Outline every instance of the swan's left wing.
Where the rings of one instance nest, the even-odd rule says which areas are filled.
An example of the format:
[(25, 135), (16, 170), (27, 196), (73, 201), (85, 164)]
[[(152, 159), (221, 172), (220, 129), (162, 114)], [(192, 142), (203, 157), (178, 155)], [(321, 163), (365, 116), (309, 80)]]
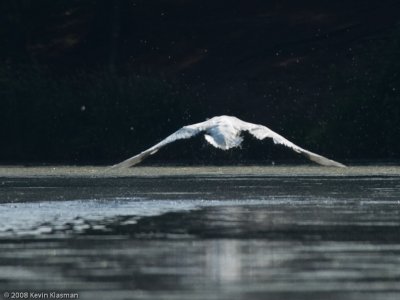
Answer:
[(205, 129), (204, 122), (186, 126), (185, 126), (175, 132), (157, 144), (146, 150), (132, 157), (117, 164), (112, 166), (111, 169), (118, 168), (126, 168), (135, 165), (139, 163), (149, 156), (154, 154), (161, 148), (168, 144), (173, 142), (177, 140), (186, 139), (190, 138), (198, 134)]
[(280, 144), (290, 148), (296, 152), (301, 154), (305, 156), (309, 159), (321, 165), (327, 166), (342, 167), (347, 167), (339, 162), (334, 161), (322, 156), (302, 148), (291, 142), (282, 136), (273, 131), (265, 126), (241, 121), (242, 130), (248, 131), (251, 134), (258, 139), (272, 138), (275, 144)]

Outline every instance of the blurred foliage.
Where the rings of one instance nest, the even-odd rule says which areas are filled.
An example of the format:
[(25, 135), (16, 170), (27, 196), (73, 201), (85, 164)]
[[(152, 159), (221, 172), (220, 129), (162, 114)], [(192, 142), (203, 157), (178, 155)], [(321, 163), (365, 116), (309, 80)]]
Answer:
[(389, 160), (400, 156), (400, 64), (399, 56), (400, 49), (400, 25), (387, 35), (371, 39), (352, 49), (353, 54), (349, 58), (350, 63), (346, 66), (339, 69), (330, 65), (328, 77), (333, 90), (339, 91), (331, 96), (336, 98), (335, 105), (327, 108), (323, 115), (324, 123), (321, 133), (332, 138), (330, 144), (334, 153), (342, 152), (340, 156), (367, 158), (381, 158)]
[[(0, 3), (0, 135), (3, 142), (0, 151), (0, 163), (104, 163), (115, 162), (143, 150), (184, 125), (199, 122), (216, 115), (234, 115), (247, 121), (264, 124), (303, 147), (339, 160), (374, 159), (389, 160), (400, 159), (400, 28), (397, 14), (398, 2), (390, 0), (343, 3), (328, 1), (255, 1), (251, 5), (245, 1), (198, 1), (156, 0), (152, 1), (6, 0)], [(259, 142), (248, 136), (249, 141), (240, 149), (222, 152), (207, 146), (201, 137), (171, 145), (151, 161), (231, 162), (246, 161), (269, 162), (273, 159), (299, 159), (296, 155), (279, 147), (272, 147), (270, 141)]]
[(76, 161), (96, 162), (112, 157), (118, 158), (123, 157), (155, 142), (159, 138), (187, 123), (200, 112), (177, 87), (160, 80), (132, 75), (119, 75), (111, 71), (81, 72), (64, 77), (57, 77), (49, 71), (41, 68), (13, 67), (0, 68), (1, 114), (1, 122), (3, 146), (1, 152), (3, 161), (14, 160), (25, 162), (44, 161), (48, 162), (67, 161), (71, 162)]

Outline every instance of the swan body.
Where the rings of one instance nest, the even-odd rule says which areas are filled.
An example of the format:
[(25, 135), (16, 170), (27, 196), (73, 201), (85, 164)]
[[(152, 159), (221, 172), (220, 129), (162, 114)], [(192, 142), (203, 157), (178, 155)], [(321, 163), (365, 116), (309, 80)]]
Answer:
[(267, 138), (273, 139), (274, 143), (286, 146), (296, 152), (305, 156), (309, 159), (321, 165), (339, 167), (345, 167), (345, 165), (304, 149), (296, 145), (280, 135), (265, 126), (246, 122), (232, 116), (217, 116), (203, 122), (185, 126), (170, 135), (160, 142), (148, 149), (111, 167), (114, 168), (120, 168), (133, 166), (139, 163), (149, 156), (155, 153), (164, 146), (177, 140), (187, 139), (204, 132), (205, 140), (215, 147), (220, 149), (225, 150), (240, 146), (243, 140), (241, 133), (245, 130), (255, 137), (260, 140)]

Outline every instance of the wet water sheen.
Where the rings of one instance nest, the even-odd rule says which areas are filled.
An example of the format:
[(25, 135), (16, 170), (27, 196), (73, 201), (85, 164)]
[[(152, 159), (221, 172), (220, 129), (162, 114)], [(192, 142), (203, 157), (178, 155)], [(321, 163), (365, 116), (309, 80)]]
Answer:
[(65, 291), (79, 293), (79, 299), (380, 299), (400, 299), (400, 167), (355, 167), (342, 170), (316, 167), (260, 167), (140, 168), (110, 173), (101, 168), (8, 168), (0, 168), (0, 300), (4, 292), (23, 291)]

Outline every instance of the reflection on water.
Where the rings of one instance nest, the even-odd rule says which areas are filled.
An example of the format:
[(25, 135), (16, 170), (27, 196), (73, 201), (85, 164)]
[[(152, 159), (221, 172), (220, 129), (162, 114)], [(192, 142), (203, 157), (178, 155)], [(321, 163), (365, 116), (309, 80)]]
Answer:
[(144, 198), (114, 198), (110, 199), (101, 199), (46, 201), (7, 203), (0, 204), (0, 237), (15, 236), (32, 236), (36, 237), (41, 234), (56, 234), (60, 235), (69, 234), (84, 234), (88, 232), (100, 234), (108, 232), (113, 233), (111, 228), (136, 224), (138, 219), (143, 217), (158, 216), (173, 211), (186, 211), (198, 209), (202, 207), (249, 205), (263, 204), (262, 200), (249, 200), (245, 201), (241, 200), (228, 201), (198, 200), (170, 200), (166, 199), (162, 200), (156, 200)]
[(255, 176), (229, 175), (142, 177), (88, 177), (67, 176), (44, 177), (0, 176), (0, 295), (7, 290), (60, 290), (78, 292), (83, 299), (400, 299), (400, 175), (374, 175), (359, 175), (284, 176), (259, 174)]

